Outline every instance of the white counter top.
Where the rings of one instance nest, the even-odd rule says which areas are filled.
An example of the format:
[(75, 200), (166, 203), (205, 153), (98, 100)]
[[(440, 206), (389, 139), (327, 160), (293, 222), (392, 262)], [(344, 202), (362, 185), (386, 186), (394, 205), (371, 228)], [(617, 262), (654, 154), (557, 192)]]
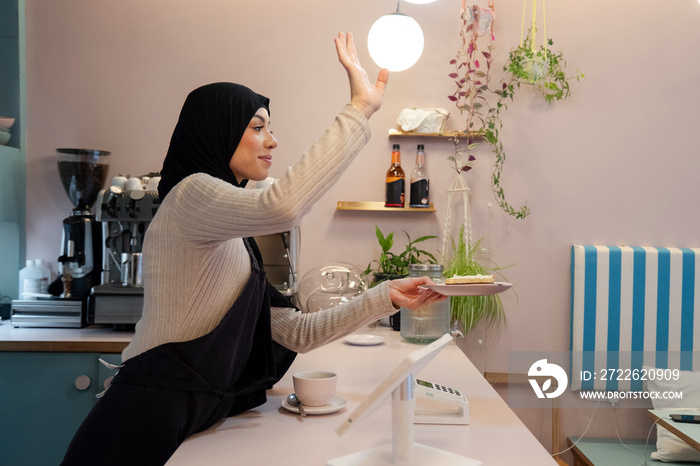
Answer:
[[(193, 464), (222, 465), (277, 465), (324, 466), (328, 460), (391, 442), (391, 404), (388, 399), (374, 414), (342, 437), (335, 435), (335, 429), (407, 354), (422, 347), (402, 342), (398, 332), (380, 328), (377, 333), (387, 338), (385, 344), (372, 347), (351, 346), (340, 340), (298, 357), (286, 375), (268, 394), (268, 403), (255, 409), (220, 422), (210, 429), (186, 440), (168, 462), (167, 466), (189, 466)], [(556, 464), (549, 454), (455, 344), (449, 344), (417, 377), (461, 390), (470, 402), (470, 425), (415, 425), (415, 441), (427, 445), (481, 461), (486, 465), (538, 465)], [(281, 402), (292, 390), (291, 376), (294, 372), (315, 369), (331, 370), (339, 374), (337, 394), (349, 400), (348, 406), (338, 413), (301, 417), (282, 408)]]
[(93, 326), (79, 329), (65, 328), (14, 328), (9, 320), (3, 320), (0, 326), (0, 351), (69, 351), (115, 353), (120, 353), (128, 344), (133, 336), (133, 331), (116, 331), (110, 326)]

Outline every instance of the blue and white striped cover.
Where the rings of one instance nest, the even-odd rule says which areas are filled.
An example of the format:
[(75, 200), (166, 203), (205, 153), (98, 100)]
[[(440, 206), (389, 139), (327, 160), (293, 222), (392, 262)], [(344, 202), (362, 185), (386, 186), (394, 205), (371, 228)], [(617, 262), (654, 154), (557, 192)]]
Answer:
[(572, 250), (571, 281), (571, 390), (642, 391), (642, 381), (593, 380), (582, 380), (580, 374), (585, 371), (600, 375), (600, 369), (641, 369), (642, 365), (660, 368), (677, 368), (683, 370), (698, 370), (700, 366), (700, 353), (693, 359), (693, 351), (700, 351), (700, 310), (700, 267), (699, 249), (600, 246), (573, 245)]

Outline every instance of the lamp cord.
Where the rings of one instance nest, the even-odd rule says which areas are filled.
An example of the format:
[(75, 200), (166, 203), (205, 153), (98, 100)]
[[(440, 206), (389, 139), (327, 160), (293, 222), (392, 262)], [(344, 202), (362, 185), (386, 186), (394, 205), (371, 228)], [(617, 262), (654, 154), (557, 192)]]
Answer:
[(599, 400), (596, 404), (590, 418), (587, 426), (584, 431), (574, 443), (568, 448), (564, 450), (558, 452), (551, 455), (552, 457), (556, 457), (574, 448), (584, 437), (590, 427), (596, 411), (601, 401)]
[[(652, 425), (649, 430), (648, 432), (646, 441), (645, 446), (644, 461), (639, 465), (642, 466), (646, 466), (647, 464), (647, 457), (648, 459), (647, 453), (649, 441), (650, 436), (653, 429), (659, 421), (663, 420), (660, 416)], [(667, 420), (669, 419), (671, 418), (667, 418)], [(657, 434), (658, 436), (658, 431)]]
[[(622, 440), (619, 431), (618, 427), (618, 423), (615, 409), (615, 405), (613, 403), (612, 407), (613, 419), (616, 433), (618, 440), (623, 447), (627, 450), (642, 458), (642, 463), (638, 466), (642, 466), (646, 464), (646, 457), (628, 447)], [(646, 454), (646, 446), (645, 448), (645, 456)]]
[[(552, 457), (558, 456), (572, 449), (583, 439), (591, 424), (596, 410), (600, 403), (600, 401), (598, 401), (595, 406), (588, 423), (584, 431), (574, 443), (568, 448), (553, 454)], [(653, 429), (662, 418), (658, 418), (652, 425), (649, 430), (646, 439), (643, 460), (638, 466), (646, 466), (648, 456), (647, 454), (650, 436)], [(620, 437), (618, 427), (616, 414), (614, 404), (613, 406), (613, 416), (616, 432), (618, 439), (623, 446), (623, 447), (641, 457), (642, 455), (632, 450), (624, 444)]]

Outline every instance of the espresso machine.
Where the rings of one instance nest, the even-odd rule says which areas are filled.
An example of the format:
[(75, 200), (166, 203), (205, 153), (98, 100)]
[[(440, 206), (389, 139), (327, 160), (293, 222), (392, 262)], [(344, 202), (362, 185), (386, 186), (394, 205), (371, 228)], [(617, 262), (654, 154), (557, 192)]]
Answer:
[(102, 283), (93, 287), (91, 298), (94, 308), (94, 323), (112, 325), (116, 329), (130, 329), (141, 317), (143, 305), (143, 243), (147, 229), (157, 211), (160, 204), (155, 177), (129, 178), (126, 183), (112, 185), (98, 194), (96, 210), (96, 219), (101, 222), (102, 240)]
[[(91, 302), (94, 309), (94, 323), (111, 325), (117, 330), (128, 329), (138, 322), (142, 314), (144, 298), (142, 256), (143, 241), (148, 227), (160, 205), (158, 193), (151, 183), (143, 184), (144, 189), (129, 190), (115, 184), (99, 193), (96, 208), (96, 219), (102, 223), (103, 241), (103, 273), (102, 284), (92, 288)], [(296, 290), (296, 265), (300, 239), (299, 230), (296, 226), (292, 230), (281, 233), (254, 237), (262, 254), (268, 279), (282, 294), (294, 301)]]
[(102, 235), (101, 228), (91, 210), (108, 176), (109, 166), (107, 162), (108, 151), (85, 149), (57, 149), (58, 172), (65, 190), (74, 207), (69, 216), (63, 220), (60, 255), (57, 260), (59, 274), (57, 279), (49, 285), (49, 295), (35, 299), (12, 301), (12, 324), (17, 327), (82, 327), (92, 323), (92, 309), (88, 300), (93, 286), (100, 284), (102, 277)]

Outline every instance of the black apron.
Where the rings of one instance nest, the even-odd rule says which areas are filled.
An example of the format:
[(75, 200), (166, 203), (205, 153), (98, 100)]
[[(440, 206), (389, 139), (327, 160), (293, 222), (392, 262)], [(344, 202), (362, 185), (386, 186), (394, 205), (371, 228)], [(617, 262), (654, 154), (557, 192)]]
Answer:
[(71, 444), (62, 465), (163, 465), (187, 437), (210, 427), (222, 418), (240, 413), (265, 403), (265, 391), (282, 377), (297, 355), (273, 341), (271, 335), (270, 306), (292, 305), (267, 281), (254, 240), (244, 239), (251, 258), (251, 276), (239, 297), (217, 326), (209, 333), (195, 340), (163, 344), (126, 361), (113, 380), (109, 389), (95, 406), (81, 426)]

